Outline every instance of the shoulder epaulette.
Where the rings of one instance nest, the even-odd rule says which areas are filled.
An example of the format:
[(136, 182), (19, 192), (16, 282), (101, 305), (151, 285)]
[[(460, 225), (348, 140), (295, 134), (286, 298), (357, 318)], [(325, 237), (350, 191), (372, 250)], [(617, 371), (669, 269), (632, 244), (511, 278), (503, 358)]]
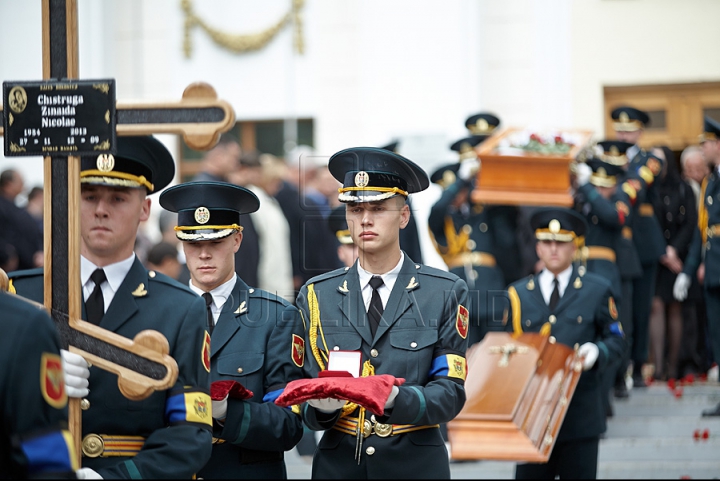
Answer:
[(157, 282), (169, 286), (178, 290), (186, 292), (196, 296), (196, 294), (187, 286), (164, 274), (153, 271), (148, 271), (148, 277), (151, 282)]
[(346, 268), (340, 268), (313, 277), (306, 282), (306, 284), (316, 283), (341, 276), (346, 274), (347, 270)]
[(444, 279), (454, 282), (460, 278), (456, 275), (447, 271), (422, 264), (417, 264), (415, 264), (417, 272), (421, 274)]
[(33, 277), (39, 276), (43, 276), (43, 268), (36, 268), (16, 271), (8, 272), (8, 279), (17, 279)]
[(262, 289), (255, 288), (251, 288), (248, 292), (250, 298), (259, 298), (267, 300), (276, 302), (283, 305), (291, 305), (287, 300), (282, 297)]

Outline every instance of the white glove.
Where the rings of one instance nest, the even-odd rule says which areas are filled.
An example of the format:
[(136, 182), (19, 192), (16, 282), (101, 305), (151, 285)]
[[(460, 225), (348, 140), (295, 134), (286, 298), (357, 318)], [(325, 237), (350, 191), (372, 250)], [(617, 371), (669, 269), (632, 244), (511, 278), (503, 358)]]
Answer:
[(591, 342), (587, 342), (580, 346), (578, 350), (578, 354), (583, 360), (583, 370), (587, 371), (593, 367), (599, 355), (599, 349), (597, 345)]
[(385, 410), (389, 409), (393, 407), (395, 403), (395, 399), (397, 396), (399, 392), (399, 388), (396, 386), (392, 386), (392, 389), (390, 394), (386, 402), (385, 406)]
[(105, 479), (95, 471), (89, 468), (82, 468), (76, 471), (77, 479)]
[(212, 407), (212, 417), (215, 419), (223, 419), (227, 416), (228, 402), (228, 395), (223, 399), (218, 401), (214, 400), (211, 401)]
[(309, 405), (322, 412), (327, 413), (332, 413), (340, 409), (345, 405), (346, 401), (332, 398), (325, 398), (323, 399), (312, 399), (307, 401)]
[(575, 170), (576, 174), (576, 181), (578, 186), (581, 186), (587, 184), (592, 174), (592, 170), (590, 166), (585, 163), (578, 163)]
[(691, 279), (688, 274), (683, 273), (679, 273), (677, 277), (673, 287), (673, 295), (677, 301), (681, 302), (685, 300), (687, 296), (688, 290), (691, 284)]
[(78, 398), (86, 397), (89, 393), (89, 383), (88, 379), (90, 374), (89, 370), (89, 366), (86, 360), (80, 355), (61, 349), (61, 353), (65, 384), (67, 393), (69, 397)]
[(468, 181), (475, 177), (480, 168), (480, 161), (477, 159), (470, 159), (466, 160), (463, 160), (458, 171), (458, 177), (466, 181)]

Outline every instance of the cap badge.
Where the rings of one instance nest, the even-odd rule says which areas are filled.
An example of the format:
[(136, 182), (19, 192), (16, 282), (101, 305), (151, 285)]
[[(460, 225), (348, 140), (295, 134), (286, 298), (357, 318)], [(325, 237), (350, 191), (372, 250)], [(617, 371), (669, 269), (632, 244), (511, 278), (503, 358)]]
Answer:
[(619, 151), (617, 147), (617, 146), (612, 145), (610, 149), (610, 155), (614, 156), (618, 156), (619, 155)]
[(619, 121), (624, 123), (629, 122), (629, 117), (627, 113), (623, 111), (619, 115)]
[(557, 219), (553, 219), (549, 222), (548, 227), (550, 231), (550, 232), (555, 234), (559, 233), (560, 229), (560, 223)]
[(109, 172), (114, 169), (115, 161), (113, 154), (100, 154), (97, 158), (96, 165), (98, 170), (102, 172)]
[(486, 119), (482, 118), (476, 122), (476, 126), (478, 130), (482, 131), (486, 131), (489, 129), (489, 125)]
[(354, 181), (356, 186), (361, 188), (367, 186), (369, 182), (369, 175), (364, 171), (359, 171), (355, 176)]
[(601, 167), (602, 168), (599, 168), (597, 172), (598, 176), (603, 177), (607, 177), (607, 173), (605, 169)]
[(206, 224), (210, 219), (210, 214), (209, 210), (205, 207), (198, 207), (195, 211), (194, 215), (195, 221), (199, 224)]

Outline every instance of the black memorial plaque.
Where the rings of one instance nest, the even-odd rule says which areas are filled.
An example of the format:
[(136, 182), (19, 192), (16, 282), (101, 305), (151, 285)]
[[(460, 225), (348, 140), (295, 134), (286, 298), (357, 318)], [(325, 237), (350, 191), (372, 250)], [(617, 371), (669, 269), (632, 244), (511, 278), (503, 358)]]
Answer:
[(116, 114), (115, 83), (114, 79), (76, 80), (21, 82), (3, 82), (4, 156), (77, 156), (116, 153)]

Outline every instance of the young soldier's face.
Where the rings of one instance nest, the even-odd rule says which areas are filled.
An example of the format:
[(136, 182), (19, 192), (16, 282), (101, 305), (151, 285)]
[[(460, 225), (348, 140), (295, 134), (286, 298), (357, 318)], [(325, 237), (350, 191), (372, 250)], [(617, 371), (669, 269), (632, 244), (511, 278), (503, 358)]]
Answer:
[(549, 240), (539, 240), (536, 245), (536, 251), (539, 258), (550, 272), (554, 274), (558, 274), (568, 268), (572, 263), (576, 249), (575, 242), (561, 242)]
[(399, 246), (399, 230), (406, 227), (409, 220), (409, 207), (401, 196), (397, 196), (377, 202), (347, 203), (346, 217), (349, 229), (354, 243), (361, 252), (372, 254), (382, 253)]
[(207, 292), (221, 285), (231, 279), (235, 272), (234, 256), (241, 244), (242, 234), (238, 232), (218, 240), (209, 240), (192, 242), (186, 241), (182, 243), (186, 258), (186, 263), (190, 273), (193, 285)]
[(83, 185), (81, 192), (81, 253), (92, 262), (101, 267), (126, 259), (133, 253), (136, 235), (140, 222), (148, 219), (150, 210), (150, 200), (146, 196), (145, 188), (112, 187), (99, 185)]

